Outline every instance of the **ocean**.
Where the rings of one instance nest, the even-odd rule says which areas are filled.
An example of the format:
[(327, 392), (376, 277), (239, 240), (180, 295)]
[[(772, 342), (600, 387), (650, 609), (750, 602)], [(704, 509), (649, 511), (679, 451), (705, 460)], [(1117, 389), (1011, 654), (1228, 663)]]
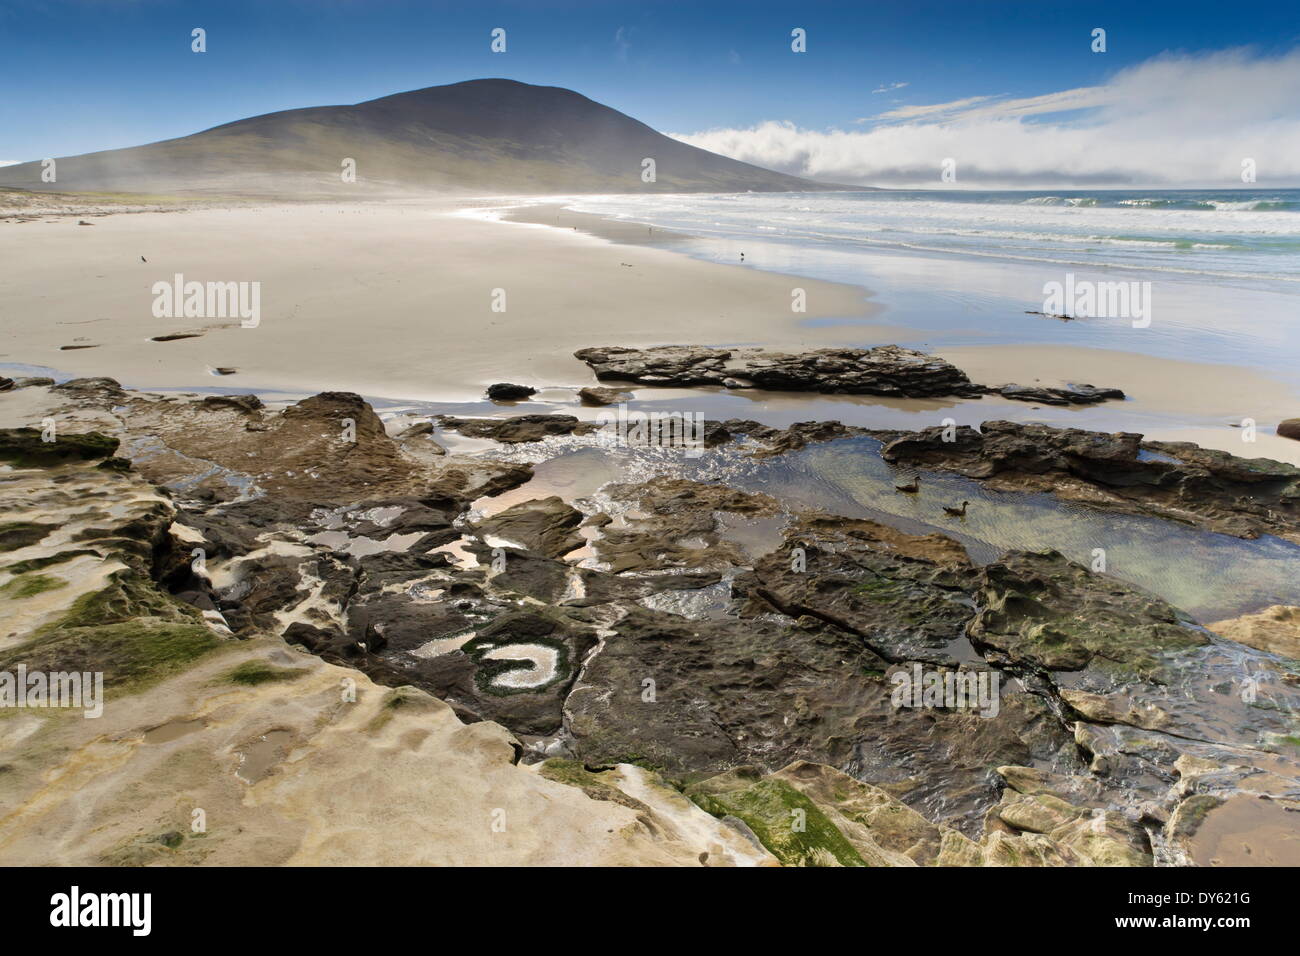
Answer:
[(648, 222), (697, 235), (758, 238), (976, 256), (1061, 265), (1102, 266), (1218, 278), (1300, 283), (1300, 189), (1195, 191), (1072, 191), (1050, 192), (951, 190), (768, 194), (609, 196), (581, 199), (571, 204), (577, 210)]
[[(803, 324), (843, 325), (842, 344), (868, 345), (892, 340), (881, 326), (904, 327), (917, 333), (904, 344), (926, 348), (1004, 344), (1085, 346), (1259, 370), (1300, 390), (1300, 189), (974, 191), (968, 190), (865, 191), (834, 193), (620, 195), (563, 197), (571, 209), (686, 234), (668, 245), (693, 256), (787, 274), (861, 285), (879, 308), (871, 320), (804, 319)], [(1064, 324), (1032, 313), (1050, 310), (1046, 290), (1054, 284), (1117, 282), (1149, 284), (1152, 319), (1144, 329), (1123, 316), (1101, 316)]]

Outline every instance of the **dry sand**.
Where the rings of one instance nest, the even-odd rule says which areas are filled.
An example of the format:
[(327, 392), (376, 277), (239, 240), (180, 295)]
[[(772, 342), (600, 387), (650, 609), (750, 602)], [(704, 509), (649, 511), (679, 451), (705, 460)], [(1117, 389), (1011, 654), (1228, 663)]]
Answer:
[[(479, 399), (489, 383), (587, 384), (592, 376), (571, 352), (592, 345), (760, 343), (795, 348), (819, 345), (819, 330), (801, 330), (791, 319), (791, 289), (806, 289), (809, 317), (866, 314), (869, 307), (861, 289), (697, 261), (660, 249), (615, 245), (582, 233), (487, 221), (459, 215), (469, 203), (278, 206), (99, 217), (86, 227), (73, 220), (0, 223), (0, 258), (8, 265), (0, 279), (0, 362), (37, 364), (80, 375), (111, 375), (126, 384), (150, 387), (226, 387), (312, 391), (335, 389), (393, 398), (458, 401)], [(241, 328), (236, 318), (154, 318), (152, 285), (180, 273), (189, 281), (261, 282), (261, 320), (257, 328)], [(200, 330), (201, 337), (154, 343), (153, 335)], [(506, 312), (491, 311), (495, 289), (504, 289)], [(216, 367), (238, 369), (235, 375), (213, 376)]]

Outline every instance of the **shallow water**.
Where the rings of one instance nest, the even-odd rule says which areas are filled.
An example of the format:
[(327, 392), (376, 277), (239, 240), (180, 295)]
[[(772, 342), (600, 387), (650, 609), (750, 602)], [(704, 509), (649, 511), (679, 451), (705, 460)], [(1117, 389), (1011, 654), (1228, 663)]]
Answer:
[[(1268, 535), (1252, 541), (1204, 531), (1162, 519), (1121, 514), (1059, 500), (1050, 494), (996, 492), (958, 476), (922, 473), (920, 491), (913, 496), (894, 491), (894, 484), (915, 472), (898, 468), (878, 457), (879, 442), (865, 438), (812, 446), (790, 457), (788, 481), (797, 486), (805, 483), (805, 475), (817, 476), (818, 488), (849, 500), (869, 516), (906, 530), (941, 531), (962, 542), (974, 560), (989, 563), (1008, 550), (1057, 549), (1072, 560), (1091, 567), (1095, 549), (1105, 549), (1106, 572), (1156, 594), (1203, 621), (1212, 622), (1275, 604), (1300, 602), (1300, 547)], [(962, 500), (971, 501), (966, 518), (954, 518), (943, 513), (943, 505), (959, 505)]]
[[(1072, 194), (931, 190), (824, 194), (732, 195), (677, 197), (575, 196), (565, 204), (576, 210), (678, 230), (698, 238), (669, 243), (669, 248), (711, 260), (749, 267), (865, 286), (882, 311), (868, 320), (844, 325), (844, 344), (883, 341), (869, 327), (876, 322), (913, 329), (924, 346), (1055, 343), (1107, 348), (1165, 357), (1267, 369), (1273, 376), (1300, 386), (1295, 369), (1300, 343), (1292, 334), (1300, 290), (1300, 191), (1230, 190), (1221, 193), (1100, 191)], [(1067, 273), (1095, 283), (1115, 280), (1151, 282), (1151, 324), (1135, 330), (1129, 318), (1098, 318), (1064, 325), (1024, 313), (1043, 308), (1045, 282), (1063, 282)]]
[(246, 783), (253, 784), (268, 776), (283, 759), (289, 751), (294, 735), (287, 730), (275, 729), (248, 742), (238, 749), (239, 760), (236, 775)]
[[(920, 472), (920, 492), (910, 495), (894, 490), (917, 472), (887, 463), (879, 456), (880, 442), (864, 437), (819, 444), (773, 459), (752, 459), (724, 449), (693, 459), (634, 449), (608, 449), (555, 442), (548, 458), (536, 464), (534, 480), (510, 493), (512, 503), (557, 494), (591, 512), (608, 504), (594, 489), (610, 481), (638, 482), (663, 474), (724, 482), (739, 489), (770, 494), (791, 510), (819, 508), (835, 514), (873, 519), (910, 533), (943, 533), (961, 542), (976, 563), (990, 563), (1007, 551), (1054, 549), (1089, 568), (1095, 563), (1094, 549), (1104, 549), (1106, 573), (1156, 594), (1204, 622), (1216, 622), (1276, 604), (1300, 604), (1300, 547), (1270, 536), (1249, 541), (1155, 518), (1121, 514), (1060, 500), (1047, 493), (1012, 493), (987, 490), (979, 482), (954, 475)], [(730, 536), (744, 537), (755, 555), (774, 546), (781, 520), (722, 517)], [(959, 505), (964, 500), (971, 502), (965, 518), (947, 516), (942, 507)]]

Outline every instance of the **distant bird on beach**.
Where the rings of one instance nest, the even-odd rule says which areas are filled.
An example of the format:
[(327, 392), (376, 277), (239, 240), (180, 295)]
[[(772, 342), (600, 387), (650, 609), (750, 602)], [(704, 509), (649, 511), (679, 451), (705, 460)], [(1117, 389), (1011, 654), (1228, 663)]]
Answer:
[(740, 261), (744, 261), (745, 257), (745, 255), (742, 251), (740, 254)]
[(146, 262), (147, 264), (147, 260), (143, 255), (140, 257), (142, 262)]
[(948, 516), (965, 517), (969, 503), (968, 501), (963, 501), (960, 508), (956, 508), (947, 506), (943, 506), (944, 511)]
[(914, 477), (909, 483), (895, 485), (895, 489), (898, 491), (911, 494), (919, 491), (919, 475)]

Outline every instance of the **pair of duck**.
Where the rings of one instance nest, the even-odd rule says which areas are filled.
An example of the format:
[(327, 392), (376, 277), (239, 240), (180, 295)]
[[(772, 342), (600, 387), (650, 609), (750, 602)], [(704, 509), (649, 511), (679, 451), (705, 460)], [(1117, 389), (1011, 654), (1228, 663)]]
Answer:
[[(895, 490), (910, 494), (919, 492), (919, 475), (915, 477), (908, 483), (895, 485)], [(947, 515), (957, 517), (963, 517), (966, 515), (969, 502), (964, 500), (959, 507), (943, 506), (943, 510)]]

